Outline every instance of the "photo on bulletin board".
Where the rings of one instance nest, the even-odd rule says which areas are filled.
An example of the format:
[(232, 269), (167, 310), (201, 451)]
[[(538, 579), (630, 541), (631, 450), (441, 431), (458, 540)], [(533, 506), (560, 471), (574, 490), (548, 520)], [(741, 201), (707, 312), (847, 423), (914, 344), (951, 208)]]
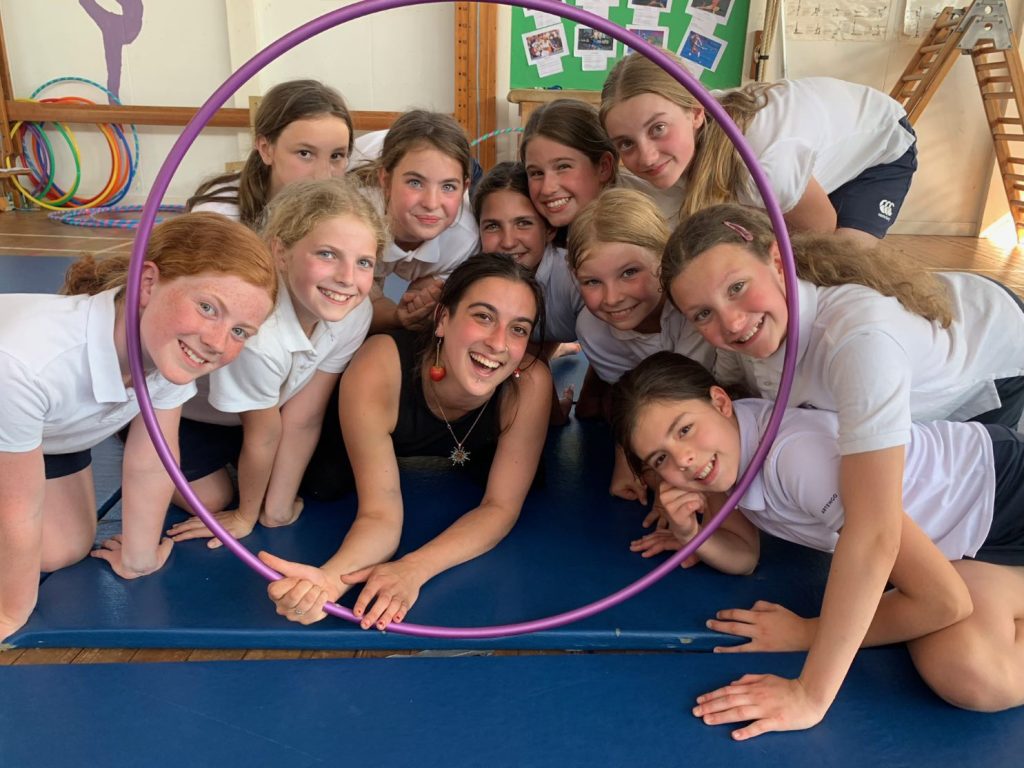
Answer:
[(587, 53), (614, 55), (616, 48), (616, 43), (615, 39), (599, 31), (577, 24), (575, 31), (575, 49), (576, 55)]
[(522, 38), (527, 57), (530, 64), (535, 65), (547, 60), (568, 55), (568, 47), (564, 28), (561, 23), (553, 26), (543, 28), (523, 34)]
[[(607, 20), (633, 32), (650, 44), (674, 53), (682, 51), (686, 65), (707, 88), (730, 88), (741, 84), (744, 49), (747, 43), (747, 25), (751, 0), (607, 0)], [(609, 72), (622, 57), (632, 52), (627, 45), (618, 45), (615, 38), (598, 34), (586, 24), (547, 14), (528, 15), (519, 7), (511, 9), (510, 84), (511, 89), (550, 88), (600, 91)], [(597, 8), (603, 12), (605, 5), (595, 6), (593, 0), (566, 0), (566, 4), (583, 9)], [(690, 39), (690, 34), (695, 32), (699, 37)]]
[(686, 11), (692, 15), (696, 12), (702, 13), (714, 18), (715, 23), (720, 24), (724, 24), (728, 22), (733, 5), (733, 0), (689, 0)]
[(643, 27), (631, 25), (627, 25), (627, 30), (632, 31), (650, 45), (662, 48), (668, 50), (667, 44), (669, 33), (669, 29), (663, 26), (653, 27)]
[(657, 8), (663, 13), (671, 11), (672, 0), (627, 0), (627, 7), (633, 9), (646, 9)]
[(714, 70), (727, 46), (726, 42), (713, 37), (702, 34), (696, 31), (690, 31), (679, 50), (678, 54), (681, 58), (694, 64), (703, 69)]

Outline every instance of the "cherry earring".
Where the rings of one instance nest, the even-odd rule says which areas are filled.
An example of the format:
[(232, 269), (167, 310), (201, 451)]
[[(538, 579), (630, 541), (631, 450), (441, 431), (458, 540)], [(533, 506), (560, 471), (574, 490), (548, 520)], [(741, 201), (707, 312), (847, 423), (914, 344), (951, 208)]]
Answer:
[(435, 364), (431, 365), (429, 369), (429, 375), (432, 381), (439, 382), (445, 378), (446, 374), (446, 368), (440, 363), (440, 350), (442, 342), (442, 337), (438, 337), (435, 355)]

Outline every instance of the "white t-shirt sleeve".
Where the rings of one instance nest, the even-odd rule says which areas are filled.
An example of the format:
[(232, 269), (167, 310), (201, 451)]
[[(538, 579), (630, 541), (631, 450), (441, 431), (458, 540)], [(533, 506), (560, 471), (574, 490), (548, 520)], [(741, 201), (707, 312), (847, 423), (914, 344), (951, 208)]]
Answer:
[(369, 329), (372, 318), (372, 302), (366, 297), (339, 325), (337, 341), (331, 350), (318, 365), (318, 370), (327, 373), (340, 373), (344, 371), (350, 361), (365, 339)]
[(279, 404), (283, 385), (291, 369), (275, 357), (261, 353), (247, 346), (232, 363), (211, 373), (209, 403), (218, 410), (227, 413), (239, 413), (269, 408)]
[(781, 444), (774, 445), (765, 466), (764, 478), (769, 499), (767, 515), (775, 519), (778, 527), (770, 532), (789, 540), (829, 552), (835, 545), (835, 536), (844, 525), (844, 510), (838, 493), (840, 456), (837, 444), (833, 435), (824, 431), (811, 429), (794, 431), (788, 434)]
[(880, 330), (851, 333), (829, 358), (825, 376), (834, 396), (839, 420), (838, 442), (842, 454), (862, 453), (906, 444), (910, 441), (911, 417), (910, 403), (912, 380), (911, 365), (906, 352), (896, 339)]
[(0, 381), (3, 381), (3, 395), (0, 399), (0, 451), (18, 453), (33, 450), (42, 443), (43, 427), (49, 404), (45, 394), (22, 364), (9, 355), (0, 353)]

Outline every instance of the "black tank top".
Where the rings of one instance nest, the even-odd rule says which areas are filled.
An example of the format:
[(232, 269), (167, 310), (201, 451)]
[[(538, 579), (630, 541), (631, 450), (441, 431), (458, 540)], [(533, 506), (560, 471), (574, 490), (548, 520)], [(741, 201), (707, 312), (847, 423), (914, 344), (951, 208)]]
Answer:
[[(398, 350), (402, 375), (402, 380), (397, 422), (392, 437), (395, 453), (399, 457), (426, 456), (448, 457), (457, 444), (443, 421), (434, 415), (428, 406), (422, 384), (416, 347), (416, 334), (405, 330), (390, 332)], [(495, 452), (500, 431), (500, 406), (503, 390), (507, 382), (503, 382), (487, 404), (466, 414), (451, 423), (451, 428), (460, 441), (464, 439), (463, 448), (470, 453), (469, 463), (475, 465), (482, 461), (490, 463)], [(466, 436), (483, 408), (486, 409), (467, 438)]]

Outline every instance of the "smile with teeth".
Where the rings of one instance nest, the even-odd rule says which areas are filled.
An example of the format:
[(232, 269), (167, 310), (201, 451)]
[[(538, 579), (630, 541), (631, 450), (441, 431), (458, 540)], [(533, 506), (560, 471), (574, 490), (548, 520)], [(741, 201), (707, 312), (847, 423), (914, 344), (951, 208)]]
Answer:
[(736, 339), (736, 343), (741, 344), (748, 342), (761, 328), (764, 321), (764, 316), (755, 324), (753, 328), (742, 337)]
[(340, 304), (345, 304), (352, 298), (352, 294), (343, 294), (321, 287), (317, 287), (320, 293), (333, 302)]
[(623, 309), (611, 310), (605, 310), (608, 316), (613, 319), (623, 319), (631, 313), (635, 309), (636, 305), (634, 305)]
[(473, 362), (492, 371), (498, 369), (502, 364), (498, 362), (485, 357), (474, 352), (470, 352), (469, 355)]
[(694, 476), (694, 479), (698, 481), (702, 481), (707, 478), (717, 462), (717, 454), (714, 454), (704, 467)]
[(179, 340), (179, 345), (188, 359), (196, 365), (203, 365), (207, 363), (207, 360), (199, 356), (189, 347)]
[(552, 200), (546, 201), (543, 203), (546, 209), (551, 212), (559, 211), (568, 205), (571, 199), (570, 197), (562, 197)]

